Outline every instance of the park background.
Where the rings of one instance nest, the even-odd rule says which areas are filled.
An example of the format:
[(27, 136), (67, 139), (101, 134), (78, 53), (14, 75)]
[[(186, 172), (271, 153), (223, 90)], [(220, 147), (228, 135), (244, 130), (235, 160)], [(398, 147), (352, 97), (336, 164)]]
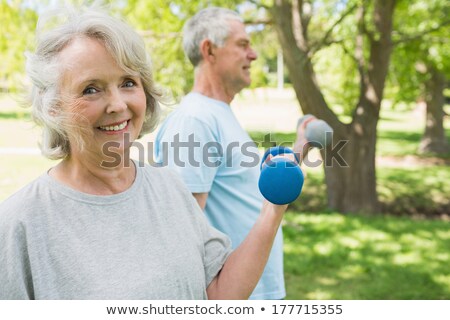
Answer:
[[(192, 86), (192, 70), (181, 49), (181, 31), (184, 21), (200, 8), (212, 5), (224, 6), (239, 11), (246, 21), (258, 59), (252, 65), (252, 86), (238, 95), (231, 105), (238, 119), (256, 142), (262, 142), (269, 132), (272, 142), (290, 145), (295, 139), (295, 129), (298, 118), (310, 112), (330, 123), (335, 131), (335, 139), (349, 141), (342, 153), (349, 166), (344, 169), (336, 163), (329, 167), (304, 167), (306, 179), (302, 194), (290, 207), (284, 220), (285, 270), (288, 299), (450, 299), (450, 126), (448, 101), (450, 6), (446, 0), (354, 0), (202, 1), (122, 0), (109, 2), (111, 11), (121, 15), (142, 34), (152, 58), (157, 82), (177, 102)], [(40, 12), (63, 1), (34, 1), (0, 0), (0, 202), (56, 163), (42, 157), (37, 146), (40, 132), (31, 122), (29, 109), (21, 106), (26, 79), (24, 75), (25, 51), (33, 51), (35, 25)], [(326, 157), (327, 150), (313, 150), (311, 158)], [(154, 133), (141, 138), (143, 145), (150, 145), (154, 138)], [(164, 107), (166, 114), (176, 108), (176, 104)]]

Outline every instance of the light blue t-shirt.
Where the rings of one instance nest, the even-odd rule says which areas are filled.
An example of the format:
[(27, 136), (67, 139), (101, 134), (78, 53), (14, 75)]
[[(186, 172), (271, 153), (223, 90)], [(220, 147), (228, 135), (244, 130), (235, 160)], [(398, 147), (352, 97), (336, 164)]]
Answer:
[[(209, 193), (205, 209), (206, 216), (213, 226), (231, 237), (233, 249), (237, 247), (245, 238), (254, 224), (261, 210), (263, 199), (258, 187), (260, 155), (256, 146), (247, 133), (239, 124), (228, 104), (193, 92), (184, 97), (180, 105), (163, 123), (157, 135), (154, 148), (155, 152), (155, 162), (169, 166), (179, 172), (192, 193)], [(250, 298), (255, 299), (280, 299), (285, 297), (285, 292), (283, 268), (283, 243), (281, 226), (276, 236), (270, 256), (262, 277)]]

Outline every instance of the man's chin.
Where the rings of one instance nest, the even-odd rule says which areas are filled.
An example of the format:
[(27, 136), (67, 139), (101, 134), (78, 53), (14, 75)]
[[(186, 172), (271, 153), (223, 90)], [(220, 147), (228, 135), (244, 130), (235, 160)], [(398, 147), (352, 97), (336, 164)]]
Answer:
[(243, 88), (246, 88), (250, 86), (251, 84), (251, 79), (249, 78), (245, 80), (244, 83)]

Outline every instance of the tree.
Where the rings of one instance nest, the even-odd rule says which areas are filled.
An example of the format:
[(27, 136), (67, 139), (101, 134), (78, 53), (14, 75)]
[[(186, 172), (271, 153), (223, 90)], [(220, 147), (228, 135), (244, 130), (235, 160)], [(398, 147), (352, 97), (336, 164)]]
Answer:
[(424, 84), (424, 101), (426, 105), (426, 120), (425, 129), (419, 148), (419, 153), (433, 153), (443, 155), (450, 153), (450, 145), (446, 137), (443, 124), (444, 114), (444, 109), (443, 109), (445, 102), (444, 91), (447, 86), (447, 78), (445, 74), (434, 65), (431, 63), (423, 64), (424, 70), (428, 75), (427, 79)]
[(448, 41), (448, 34), (450, 30), (449, 8), (447, 2), (442, 0), (433, 0), (425, 2), (416, 0), (406, 3), (401, 3), (397, 10), (397, 19), (402, 26), (402, 32), (395, 35), (394, 42), (396, 46), (392, 57), (393, 67), (390, 83), (398, 88), (397, 99), (408, 103), (418, 101), (426, 106), (426, 117), (424, 134), (418, 151), (422, 153), (446, 154), (450, 153), (450, 145), (446, 137), (443, 124), (444, 116), (444, 90), (447, 86), (447, 82), (450, 75), (450, 45)]
[[(349, 141), (341, 151), (345, 163), (337, 163), (331, 159), (326, 160), (325, 175), (328, 192), (328, 203), (330, 207), (342, 212), (360, 212), (375, 213), (380, 211), (376, 188), (375, 158), (377, 125), (392, 48), (393, 17), (395, 5), (395, 0), (334, 1), (329, 7), (332, 14), (327, 25), (316, 25), (312, 28), (313, 12), (326, 5), (327, 1), (275, 0), (272, 6), (266, 6), (273, 18), (283, 50), (284, 57), (297, 98), (304, 113), (310, 113), (325, 120), (334, 128), (334, 141)], [(320, 48), (339, 41), (348, 53), (352, 47), (355, 54), (352, 55), (359, 78), (359, 97), (352, 113), (351, 123), (343, 123), (329, 106), (317, 81), (312, 58)], [(353, 13), (355, 20), (354, 37), (338, 40), (333, 33), (338, 25)], [(327, 147), (323, 155), (331, 153), (331, 147)]]

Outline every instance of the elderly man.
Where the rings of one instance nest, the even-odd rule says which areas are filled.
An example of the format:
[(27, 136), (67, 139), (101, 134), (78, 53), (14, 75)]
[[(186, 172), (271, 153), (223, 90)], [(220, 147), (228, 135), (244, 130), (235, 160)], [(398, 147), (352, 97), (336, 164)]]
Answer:
[[(239, 246), (255, 223), (262, 207), (263, 198), (258, 189), (259, 167), (259, 155), (256, 146), (246, 132), (237, 121), (229, 105), (236, 94), (251, 83), (250, 68), (257, 55), (250, 45), (250, 40), (241, 17), (235, 12), (227, 9), (212, 7), (200, 11), (185, 24), (183, 42), (185, 53), (195, 68), (195, 80), (193, 89), (181, 102), (180, 106), (166, 119), (156, 137), (155, 150), (156, 161), (172, 167), (179, 172), (213, 226), (231, 237), (233, 249)], [(281, 226), (277, 233), (268, 262), (261, 278), (250, 299), (281, 299), (285, 297), (285, 291), (283, 269), (283, 243)]]

